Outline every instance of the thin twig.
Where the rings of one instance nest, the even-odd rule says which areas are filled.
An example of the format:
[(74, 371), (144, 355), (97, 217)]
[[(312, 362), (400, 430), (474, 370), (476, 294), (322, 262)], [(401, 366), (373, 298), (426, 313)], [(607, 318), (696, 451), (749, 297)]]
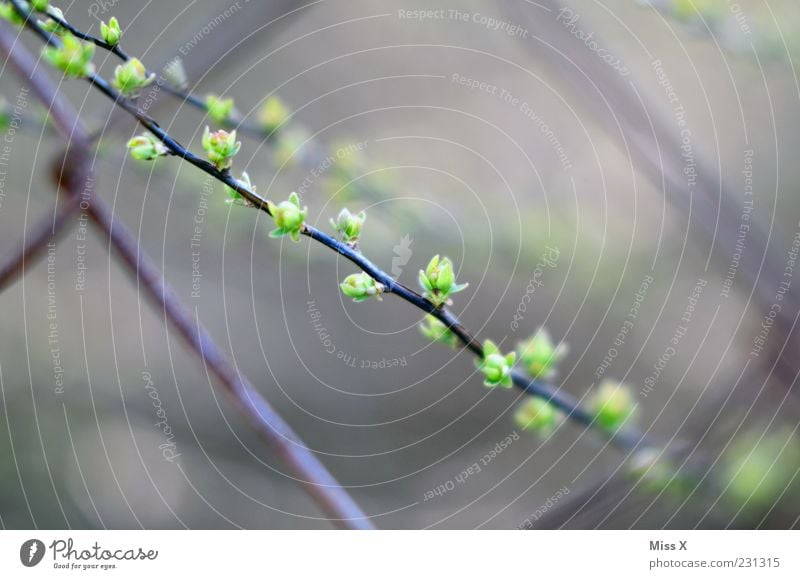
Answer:
[[(252, 138), (260, 142), (274, 143), (286, 129), (285, 124), (272, 128), (264, 127), (247, 119), (234, 109), (226, 118), (217, 122), (223, 127), (229, 129), (236, 129), (238, 133)], [(129, 61), (132, 57), (118, 44), (112, 46), (101, 38), (84, 32), (70, 24), (66, 19), (48, 12), (48, 16), (66, 30), (78, 38), (94, 44), (99, 48), (109, 51), (125, 62)], [(208, 113), (208, 104), (204, 99), (189, 91), (174, 86), (161, 75), (146, 68), (146, 75), (156, 75), (156, 85), (168, 94), (204, 113)], [(310, 141), (305, 144), (306, 151), (300, 157), (300, 165), (308, 171), (314, 171), (318, 167), (326, 162), (327, 152), (314, 141)], [(369, 195), (371, 192), (361, 180), (352, 180), (350, 186), (360, 193)]]
[[(111, 45), (100, 38), (82, 31), (70, 24), (66, 19), (48, 12), (47, 15), (59, 25), (77, 38), (90, 42), (101, 48), (110, 52), (126, 63), (132, 58), (119, 44)], [(221, 123), (229, 128), (236, 128), (239, 132), (253, 136), (262, 140), (270, 136), (270, 132), (255, 124), (248, 122), (235, 111)], [(167, 81), (161, 82), (158, 74), (147, 69), (147, 74), (154, 74), (159, 77), (158, 86), (171, 95), (180, 99), (184, 102), (204, 112), (209, 111), (206, 102), (201, 98), (189, 92), (176, 87)]]
[[(393, 293), (421, 310), (434, 316), (446, 325), (458, 338), (467, 349), (479, 358), (484, 358), (483, 345), (458, 320), (450, 311), (443, 307), (438, 307), (420, 294), (402, 284), (382, 270), (357, 250), (310, 225), (304, 225), (301, 233), (324, 245), (350, 261), (384, 287), (387, 293)], [(272, 216), (267, 200), (260, 197), (231, 175), (229, 171), (221, 171), (208, 161), (191, 152), (159, 126), (157, 122), (138, 109), (135, 103), (121, 95), (104, 79), (97, 74), (91, 74), (86, 80), (121, 108), (133, 116), (149, 131), (167, 147), (172, 154), (183, 159), (234, 190), (256, 208)], [(574, 397), (560, 389), (542, 380), (534, 380), (519, 371), (513, 371), (511, 377), (515, 386), (528, 394), (544, 398), (566, 414), (567, 418), (589, 427), (596, 425), (593, 414), (582, 408)], [(638, 429), (626, 425), (611, 433), (604, 432), (615, 446), (626, 451), (631, 451), (651, 444)], [(30, 17), (25, 24), (50, 45), (60, 46), (59, 40), (45, 31)], [(19, 0), (9, 0), (20, 10)]]
[[(100, 197), (94, 196), (88, 210), (92, 219), (122, 258), (129, 271), (141, 281), (149, 297), (157, 304), (171, 324), (175, 327), (193, 352), (202, 359), (251, 424), (270, 445), (300, 484), (337, 526), (354, 529), (366, 529), (373, 528), (368, 518), (349, 495), (249, 381), (233, 366), (203, 327), (191, 315), (179, 301), (146, 254), (138, 246), (136, 240), (118, 220)], [(30, 81), (34, 92), (44, 104), (49, 105), (54, 124), (70, 144), (67, 155), (71, 155), (63, 166), (67, 173), (62, 180), (65, 190), (72, 196), (79, 197), (87, 180), (88, 154), (90, 142), (76, 114), (58, 94), (54, 85), (22, 45), (15, 45), (15, 37), (4, 24), (0, 26), (0, 49), (23, 77)], [(50, 42), (49, 36), (44, 32), (43, 38)]]

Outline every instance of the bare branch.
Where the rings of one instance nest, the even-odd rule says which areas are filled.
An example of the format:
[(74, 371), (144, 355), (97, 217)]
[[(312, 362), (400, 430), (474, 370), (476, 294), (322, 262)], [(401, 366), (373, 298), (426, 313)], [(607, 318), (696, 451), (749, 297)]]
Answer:
[(65, 230), (70, 218), (74, 215), (80, 204), (80, 196), (68, 195), (64, 201), (57, 207), (47, 212), (46, 216), (32, 226), (31, 231), (27, 234), (18, 247), (4, 263), (0, 264), (0, 293), (19, 278), (23, 276), (27, 267), (44, 253), (45, 248), (52, 242), (56, 241)]

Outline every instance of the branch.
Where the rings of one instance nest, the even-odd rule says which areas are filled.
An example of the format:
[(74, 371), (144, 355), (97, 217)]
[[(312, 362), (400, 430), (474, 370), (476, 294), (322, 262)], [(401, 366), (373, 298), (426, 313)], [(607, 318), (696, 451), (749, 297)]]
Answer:
[[(297, 232), (322, 244), (350, 261), (383, 287), (384, 293), (392, 293), (419, 309), (433, 316), (445, 325), (471, 353), (481, 360), (486, 359), (486, 353), (480, 342), (458, 321), (457, 317), (444, 307), (433, 303), (425, 297), (397, 281), (354, 248), (307, 224), (303, 224)], [(229, 170), (220, 170), (215, 165), (191, 152), (160, 127), (157, 122), (138, 109), (134, 101), (123, 96), (98, 74), (93, 73), (86, 77), (87, 81), (121, 108), (134, 117), (168, 149), (169, 153), (181, 158), (227, 186), (240, 195), (252, 206), (273, 217), (272, 204), (259, 196), (242, 182), (231, 176)], [(566, 414), (567, 418), (588, 427), (594, 427), (608, 437), (612, 444), (625, 451), (634, 451), (643, 446), (653, 446), (638, 429), (625, 425), (610, 432), (600, 427), (594, 414), (583, 408), (574, 397), (544, 380), (533, 379), (521, 372), (514, 370), (508, 375), (512, 383), (525, 393), (545, 400)], [(31, 18), (27, 18), (25, 24), (48, 44), (58, 47), (62, 44), (57, 36), (48, 33)], [(23, 10), (18, 0), (9, 0), (19, 10)]]
[[(48, 12), (48, 16), (75, 37), (92, 43), (98, 47), (111, 52), (124, 62), (130, 61), (132, 57), (123, 50), (119, 44), (112, 45), (102, 39), (82, 31), (73, 26), (62, 16)], [(208, 112), (207, 103), (201, 98), (189, 92), (174, 86), (168, 82), (162, 80), (155, 72), (148, 70), (146, 74), (154, 74), (158, 79), (157, 84), (169, 94), (180, 99), (184, 102), (203, 112)], [(225, 127), (234, 128), (241, 132), (260, 139), (268, 138), (272, 132), (246, 120), (234, 111), (222, 123)]]
[[(160, 308), (169, 322), (176, 328), (191, 350), (202, 359), (250, 423), (270, 445), (309, 495), (338, 526), (354, 529), (373, 528), (367, 517), (343, 488), (248, 380), (240, 374), (217, 346), (206, 331), (180, 303), (149, 258), (138, 246), (136, 240), (118, 220), (100, 197), (95, 196), (89, 208), (90, 217), (122, 258), (129, 271), (142, 282), (147, 294)], [(50, 112), (55, 126), (71, 143), (63, 167), (68, 172), (61, 180), (70, 196), (78, 198), (89, 176), (86, 170), (90, 141), (75, 112), (58, 95), (56, 88), (22, 45), (15, 45), (15, 36), (3, 24), (0, 28), (0, 49), (22, 76), (30, 81), (34, 92), (43, 103), (51, 106)], [(34, 23), (33, 29), (48, 42), (53, 40)], [(12, 3), (20, 10), (18, 1)]]
[(80, 196), (70, 194), (63, 203), (47, 213), (42, 219), (31, 227), (31, 232), (24, 237), (19, 246), (5, 262), (0, 265), (0, 293), (25, 273), (26, 264), (40, 257), (49, 243), (56, 240), (66, 229), (70, 217), (74, 215), (80, 204)]
[[(285, 130), (285, 123), (281, 122), (274, 126), (264, 126), (247, 120), (234, 107), (224, 119), (216, 121), (225, 128), (238, 130), (236, 131), (259, 141), (275, 142)], [(70, 24), (63, 15), (53, 13), (49, 11), (48, 16), (75, 37), (92, 43), (96, 46), (112, 53), (124, 62), (130, 61), (132, 57), (122, 48), (120, 43), (112, 45), (101, 38), (84, 32)], [(167, 94), (178, 99), (205, 114), (209, 114), (209, 106), (206, 100), (188, 91), (173, 85), (153, 70), (146, 69), (146, 75), (155, 75), (157, 87), (164, 89)], [(309, 149), (301, 157), (300, 164), (308, 171), (314, 170), (327, 161), (327, 153), (315, 141), (311, 141), (305, 145)], [(367, 187), (359, 180), (354, 180), (350, 185), (361, 193), (366, 194), (370, 193)]]

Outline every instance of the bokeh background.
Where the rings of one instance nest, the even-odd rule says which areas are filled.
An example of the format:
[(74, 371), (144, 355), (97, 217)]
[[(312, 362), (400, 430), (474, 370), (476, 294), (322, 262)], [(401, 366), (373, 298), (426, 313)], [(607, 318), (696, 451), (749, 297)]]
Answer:
[[(795, 241), (800, 226), (797, 56), (800, 13), (794, 0), (628, 0), (407, 2), (324, 0), (316, 2), (138, 1), (57, 3), (74, 25), (98, 33), (100, 20), (116, 15), (125, 29), (124, 46), (156, 71), (179, 56), (195, 93), (235, 96), (237, 110), (255, 120), (266, 98), (279, 95), (292, 115), (270, 141), (245, 138), (233, 172), (247, 171), (260, 194), (277, 201), (298, 190), (314, 224), (324, 228), (343, 206), (369, 213), (361, 245), (363, 252), (409, 286), (434, 253), (449, 255), (470, 288), (456, 297), (454, 310), (480, 338), (492, 338), (508, 350), (543, 325), (571, 346), (555, 384), (582, 399), (605, 377), (626, 382), (635, 396), (637, 424), (678, 458), (690, 483), (663, 488), (639, 484), (629, 473), (641, 457), (613, 449), (598, 433), (567, 423), (545, 438), (521, 431), (512, 418), (521, 393), (485, 388), (470, 355), (425, 342), (416, 327), (422, 314), (396, 298), (354, 305), (336, 287), (354, 267), (315, 244), (269, 240), (272, 222), (257, 211), (226, 203), (225, 189), (174, 158), (147, 164), (129, 159), (123, 144), (139, 129), (81, 81), (64, 81), (62, 88), (98, 137), (96, 194), (110, 202), (186, 304), (381, 528), (652, 527), (791, 527), (797, 525), (798, 426)], [(85, 221), (77, 218), (59, 245), (0, 295), (0, 518), (4, 528), (330, 528), (329, 523), (214, 385), (202, 363), (191, 356)], [(0, 182), (0, 247), (9, 252), (54, 203), (51, 164), (63, 151), (25, 83), (2, 67), (8, 161)], [(198, 151), (207, 117), (162, 92), (147, 111), (182, 142)], [(94, 60), (102, 74), (113, 73), (114, 59), (99, 51)], [(484, 464), (480, 461), (508, 436), (514, 441)], [(477, 462), (482, 470), (460, 482), (455, 478)], [(155, 400), (167, 416), (170, 438), (156, 415)], [(37, 40), (23, 33), (19, 40), (38, 54)], [(766, 327), (769, 331), (759, 356), (752, 349)], [(620, 344), (618, 334), (626, 319), (634, 323)], [(437, 11), (423, 19), (414, 10)]]

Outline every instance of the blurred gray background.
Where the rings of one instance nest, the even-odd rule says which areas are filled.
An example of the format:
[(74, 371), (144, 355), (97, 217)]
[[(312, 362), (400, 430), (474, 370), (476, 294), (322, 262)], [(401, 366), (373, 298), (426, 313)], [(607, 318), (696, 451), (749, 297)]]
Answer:
[[(617, 353), (604, 376), (624, 380), (636, 394), (638, 425), (665, 441), (683, 441), (719, 468), (736, 436), (782, 432), (791, 446), (798, 421), (791, 339), (776, 326), (764, 355), (750, 356), (798, 229), (798, 85), (794, 65), (799, 14), (795, 2), (742, 0), (735, 14), (726, 1), (698, 16), (681, 2), (573, 1), (569, 18), (547, 2), (478, 2), (444, 3), (326, 0), (314, 3), (191, 1), (58, 4), (72, 23), (97, 34), (100, 20), (116, 14), (125, 29), (124, 46), (155, 70), (180, 55), (189, 73), (192, 92), (235, 96), (237, 109), (254, 119), (266, 96), (278, 94), (293, 113), (285, 133), (268, 143), (245, 138), (233, 172), (247, 171), (260, 194), (278, 201), (299, 190), (312, 222), (325, 229), (342, 206), (368, 212), (361, 250), (409, 286), (434, 253), (450, 255), (470, 288), (456, 297), (454, 309), (479, 337), (495, 339), (507, 351), (542, 325), (571, 346), (556, 383), (580, 398), (592, 389), (610, 347)], [(426, 343), (415, 327), (422, 314), (395, 297), (357, 305), (341, 297), (336, 284), (355, 269), (318, 245), (269, 240), (266, 215), (227, 203), (223, 188), (174, 158), (143, 165), (128, 158), (123, 143), (139, 130), (82, 82), (65, 80), (63, 89), (99, 138), (97, 194), (110, 202), (189, 307), (381, 528), (517, 528), (565, 487), (564, 520), (577, 508), (568, 497), (586, 496), (601, 507), (570, 521), (578, 526), (792, 526), (797, 512), (784, 509), (790, 484), (780, 485), (764, 508), (748, 515), (711, 486), (701, 507), (642, 497), (628, 503), (622, 473), (627, 457), (584, 428), (566, 424), (545, 440), (519, 430), (512, 419), (519, 392), (485, 389), (469, 355)], [(202, 363), (191, 356), (93, 232), (76, 221), (56, 250), (0, 296), (0, 520), (6, 528), (329, 528), (329, 524), (212, 383)], [(0, 192), (0, 247), (10, 250), (54, 202), (49, 166), (62, 147), (36, 120), (43, 110), (8, 68), (3, 68), (1, 94), (10, 105), (25, 100), (25, 120), (10, 138), (10, 162)], [(646, 119), (662, 124), (703, 168), (699, 178), (715, 184), (721, 175), (731, 197), (670, 188), (656, 175), (675, 146), (647, 150), (631, 135), (650, 132)], [(162, 94), (148, 112), (181, 141), (199, 152), (203, 114)], [(747, 233), (729, 293), (724, 291), (742, 223), (758, 223), (768, 244)], [(593, 77), (612, 79), (649, 112), (626, 129), (630, 106)], [(620, 346), (614, 342), (648, 275), (652, 276), (631, 332)], [(515, 432), (520, 437), (461, 484), (455, 478)], [(156, 396), (167, 417), (177, 458), (165, 460), (165, 433), (153, 404)], [(308, 158), (322, 150), (336, 158), (333, 167), (317, 171)], [(706, 285), (688, 320), (682, 320), (699, 279)], [(99, 51), (94, 62), (109, 75), (116, 61)], [(792, 454), (767, 459), (797, 474)], [(571, 59), (568, 46), (587, 47), (597, 38), (580, 63)], [(746, 158), (752, 149), (752, 196), (746, 196)], [(319, 312), (328, 340), (316, 333), (309, 303)], [(688, 329), (659, 367), (679, 325)], [(512, 323), (527, 290), (531, 298), (515, 329)], [(419, 9), (442, 11), (427, 20), (409, 14)], [(553, 267), (540, 262), (554, 248), (559, 256)], [(780, 269), (759, 268), (768, 252)], [(641, 390), (654, 372), (658, 379), (645, 397)], [(640, 155), (653, 157), (656, 171), (644, 168)], [(685, 125), (679, 126), (674, 106), (683, 107)], [(781, 314), (791, 323), (798, 311), (788, 307)], [(453, 489), (424, 498), (442, 485)], [(753, 199), (752, 222), (744, 201)]]

